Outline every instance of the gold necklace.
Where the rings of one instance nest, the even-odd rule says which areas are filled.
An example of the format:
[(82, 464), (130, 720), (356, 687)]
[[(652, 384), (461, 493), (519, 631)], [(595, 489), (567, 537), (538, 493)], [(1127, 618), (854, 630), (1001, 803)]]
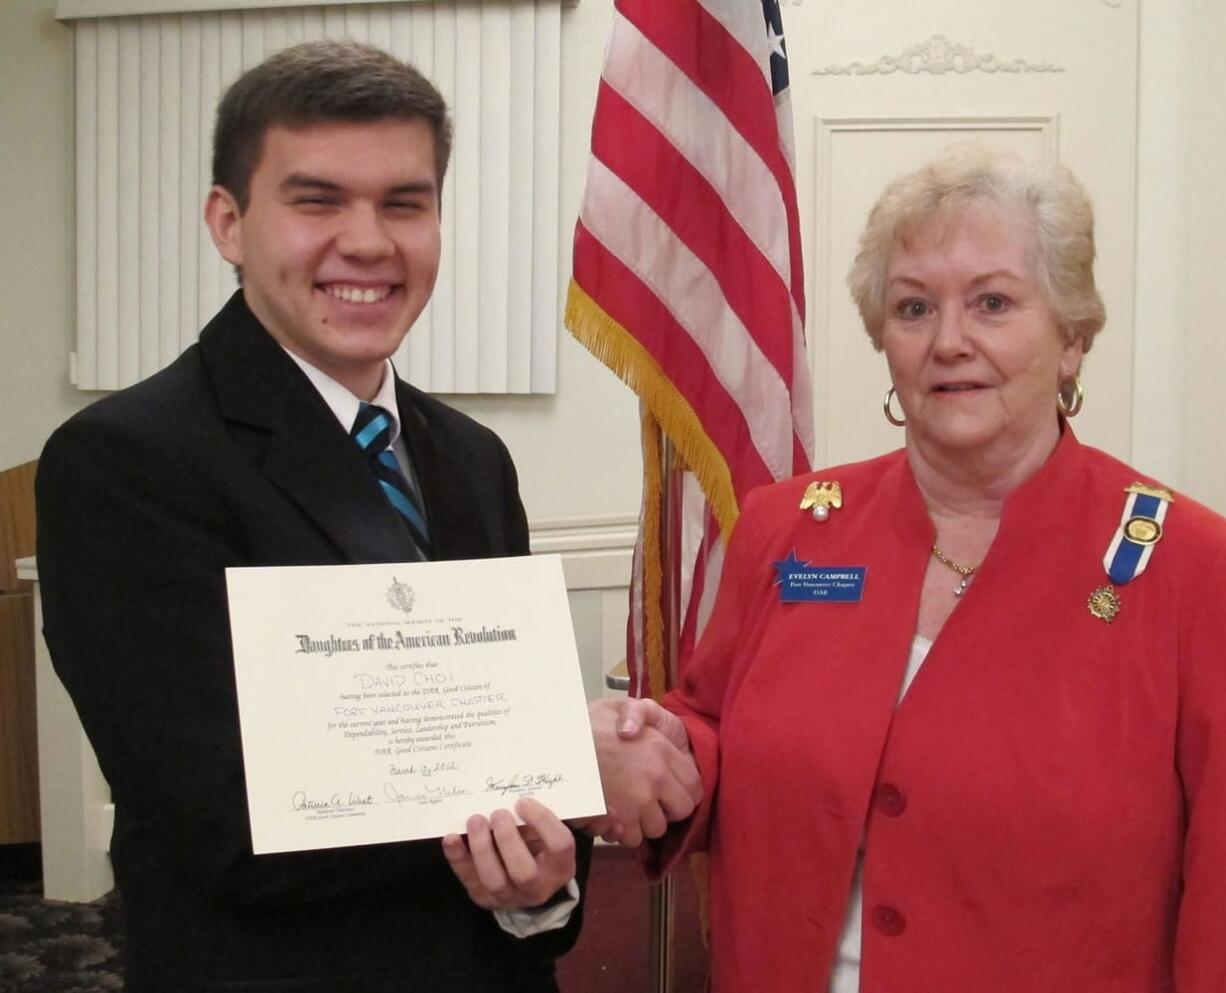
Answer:
[(961, 579), (958, 585), (953, 591), (955, 597), (961, 597), (969, 586), (974, 574), (981, 565), (967, 566), (959, 564), (949, 559), (934, 542), (931, 551), (932, 556), (940, 563), (960, 575)]

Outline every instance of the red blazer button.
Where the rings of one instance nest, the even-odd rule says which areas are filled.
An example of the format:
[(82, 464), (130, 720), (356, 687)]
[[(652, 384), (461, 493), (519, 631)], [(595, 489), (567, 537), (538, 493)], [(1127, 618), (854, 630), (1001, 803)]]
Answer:
[(898, 909), (885, 905), (878, 905), (871, 911), (871, 920), (874, 927), (881, 934), (892, 937), (901, 935), (906, 930), (906, 918)]
[(907, 804), (905, 796), (901, 790), (894, 784), (885, 783), (880, 785), (876, 791), (875, 800), (877, 808), (884, 814), (891, 817), (898, 817), (905, 811)]

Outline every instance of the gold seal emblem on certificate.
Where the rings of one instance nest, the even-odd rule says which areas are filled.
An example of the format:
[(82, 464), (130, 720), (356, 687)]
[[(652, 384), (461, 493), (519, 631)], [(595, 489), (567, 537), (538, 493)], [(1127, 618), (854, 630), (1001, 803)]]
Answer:
[(1162, 528), (1159, 522), (1150, 517), (1140, 516), (1134, 516), (1129, 519), (1124, 526), (1124, 534), (1130, 541), (1142, 545), (1153, 545), (1162, 537)]
[(1087, 602), (1089, 611), (1093, 616), (1102, 620), (1109, 624), (1115, 619), (1122, 605), (1115, 587), (1109, 584), (1094, 590), (1090, 595)]
[(415, 596), (414, 590), (406, 584), (399, 581), (393, 575), (393, 581), (387, 592), (387, 601), (394, 608), (408, 614), (412, 612)]
[(812, 516), (819, 522), (823, 522), (828, 519), (831, 508), (840, 509), (842, 505), (841, 487), (837, 481), (814, 481), (807, 486), (799, 506), (801, 510), (812, 509)]

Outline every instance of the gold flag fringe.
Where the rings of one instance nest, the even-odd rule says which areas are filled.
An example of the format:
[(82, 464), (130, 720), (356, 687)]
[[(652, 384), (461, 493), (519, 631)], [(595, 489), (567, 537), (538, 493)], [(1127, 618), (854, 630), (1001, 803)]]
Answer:
[(720, 528), (722, 540), (727, 541), (739, 512), (727, 462), (703, 429), (693, 409), (638, 340), (608, 314), (572, 279), (569, 286), (564, 321), (571, 333), (642, 398), (663, 432), (673, 444), (686, 468), (695, 473)]

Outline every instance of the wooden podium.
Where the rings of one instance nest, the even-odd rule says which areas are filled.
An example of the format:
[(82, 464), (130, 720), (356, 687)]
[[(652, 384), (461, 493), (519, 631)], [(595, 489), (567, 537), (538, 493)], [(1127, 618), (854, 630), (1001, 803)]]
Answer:
[(0, 845), (38, 842), (40, 834), (35, 678), (34, 596), (31, 581), (18, 579), (15, 559), (35, 554), (35, 520), (33, 486), (36, 462), (30, 462), (0, 473)]

